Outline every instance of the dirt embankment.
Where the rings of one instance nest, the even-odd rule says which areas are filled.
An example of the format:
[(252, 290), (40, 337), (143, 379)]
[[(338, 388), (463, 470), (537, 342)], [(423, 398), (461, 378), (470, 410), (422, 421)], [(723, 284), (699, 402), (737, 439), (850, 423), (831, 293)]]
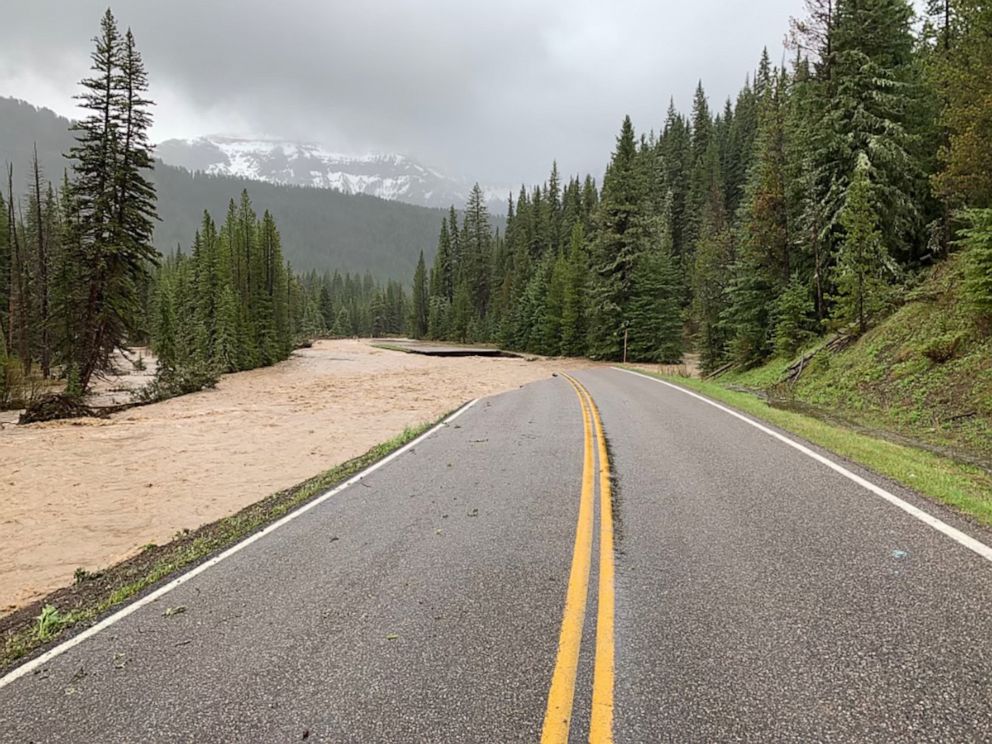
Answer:
[(76, 568), (97, 569), (129, 556), (146, 544), (166, 542), (179, 530), (212, 521), (361, 453), (409, 426), (432, 420), (469, 399), (512, 389), (582, 363), (504, 358), (435, 358), (373, 348), (363, 341), (321, 341), (278, 366), (225, 376), (216, 389), (128, 411), (108, 419), (89, 419), (0, 428), (0, 613), (22, 606), (53, 589), (71, 583)]

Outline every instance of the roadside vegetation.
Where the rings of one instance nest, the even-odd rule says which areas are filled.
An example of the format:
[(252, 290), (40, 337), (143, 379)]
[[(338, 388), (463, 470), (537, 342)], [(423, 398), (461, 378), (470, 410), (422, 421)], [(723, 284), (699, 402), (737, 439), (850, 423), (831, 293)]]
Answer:
[(918, 283), (907, 290), (894, 311), (862, 335), (840, 332), (810, 341), (793, 354), (776, 355), (760, 365), (746, 369), (730, 367), (704, 380), (661, 376), (783, 428), (935, 500), (948, 505), (985, 525), (992, 525), (992, 337), (987, 316), (975, 309), (966, 280), (970, 257), (966, 251), (957, 253), (920, 275)]
[(226, 549), (353, 476), (413, 440), (439, 422), (434, 422), (406, 429), (403, 433), (373, 448), (359, 457), (332, 468), (297, 485), (271, 495), (233, 515), (191, 531), (185, 530), (165, 545), (147, 545), (137, 556), (97, 572), (77, 568), (74, 585), (61, 589), (33, 604), (0, 618), (0, 673), (52, 642), (66, 638), (71, 632), (83, 629), (144, 592)]
[(796, 407), (884, 433), (893, 434), (961, 459), (971, 460), (992, 471), (992, 339), (982, 318), (972, 312), (964, 292), (965, 256), (957, 254), (935, 268), (925, 280), (905, 295), (904, 302), (894, 313), (861, 337), (846, 339), (844, 344), (816, 341), (794, 356), (775, 357), (765, 364), (746, 370), (729, 370), (713, 378), (722, 385), (758, 391), (774, 405)]

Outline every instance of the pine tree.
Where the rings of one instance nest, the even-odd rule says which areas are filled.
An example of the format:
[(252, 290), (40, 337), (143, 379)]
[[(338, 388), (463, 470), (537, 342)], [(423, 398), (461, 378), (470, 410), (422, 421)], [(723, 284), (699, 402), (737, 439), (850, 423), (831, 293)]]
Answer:
[(965, 281), (964, 286), (965, 294), (977, 312), (992, 319), (992, 209), (974, 209), (965, 213), (968, 227), (961, 231), (961, 240), (965, 253)]
[(174, 331), (173, 335), (175, 351), (171, 366), (175, 371), (201, 364), (206, 360), (200, 355), (199, 338), (202, 333), (194, 313), (195, 299), (191, 274), (192, 263), (187, 257), (177, 253), (171, 279), (171, 311), (174, 323)]
[(30, 296), (28, 290), (27, 263), (18, 226), (18, 221), (13, 193), (13, 165), (8, 168), (8, 197), (7, 201), (8, 213), (8, 241), (10, 255), (9, 264), (9, 287), (8, 318), (10, 341), (8, 355), (16, 357), (20, 362), (25, 378), (31, 373), (32, 359), (30, 351)]
[(564, 254), (553, 258), (553, 253), (549, 253), (545, 260), (546, 267), (540, 272), (545, 291), (537, 323), (534, 328), (535, 334), (533, 348), (535, 352), (547, 355), (561, 355), (562, 339), (562, 324), (567, 277), (567, 266)]
[(275, 221), (267, 210), (255, 228), (257, 257), (254, 262), (256, 266), (257, 286), (254, 293), (255, 325), (258, 333), (259, 347), (263, 355), (263, 363), (272, 364), (285, 358), (291, 352), (292, 342), (289, 332), (289, 321), (287, 297), (287, 279), (281, 249), (281, 241)]
[(427, 334), (428, 326), (428, 305), (429, 301), (427, 288), (426, 269), (423, 251), (421, 251), (414, 276), (412, 299), (411, 333), (414, 338), (422, 338)]
[(772, 310), (777, 294), (776, 285), (770, 280), (765, 267), (756, 261), (753, 256), (746, 255), (738, 258), (734, 265), (727, 289), (729, 301), (722, 313), (722, 320), (728, 334), (728, 351), (735, 364), (745, 368), (761, 363), (772, 352)]
[[(40, 166), (38, 161), (37, 146), (35, 144), (32, 170), (33, 176), (31, 206), (32, 226), (34, 235), (37, 308), (37, 326), (40, 363), (43, 377), (47, 379), (51, 373), (52, 347), (51, 343), (50, 290), (50, 253), (52, 236), (51, 231), (51, 219), (45, 215), (46, 207), (42, 195)], [(50, 210), (54, 201), (51, 197), (47, 202)]]
[(940, 122), (949, 136), (941, 148), (940, 159), (943, 169), (933, 177), (937, 193), (954, 207), (965, 205), (974, 208), (992, 208), (992, 43), (992, 7), (979, 0), (956, 0), (940, 9), (948, 28), (944, 35), (947, 45), (954, 38), (953, 48), (935, 56), (933, 63), (933, 81), (944, 102), (940, 115)]
[(155, 207), (155, 187), (146, 174), (153, 168), (153, 159), (147, 133), (153, 120), (148, 109), (154, 103), (145, 97), (148, 89), (147, 74), (140, 54), (136, 48), (132, 31), (127, 29), (120, 52), (120, 83), (118, 120), (120, 145), (114, 177), (116, 196), (114, 206), (115, 242), (125, 248), (135, 262), (156, 260), (157, 254), (151, 247), (154, 222), (157, 218)]
[(720, 176), (717, 144), (712, 142), (700, 168), (709, 184), (707, 197), (703, 208), (700, 235), (696, 245), (692, 275), (693, 299), (692, 316), (697, 329), (700, 364), (703, 370), (709, 372), (721, 365), (726, 357), (729, 334), (725, 311), (728, 305), (729, 270), (735, 260), (733, 235), (728, 222), (723, 200), (722, 180)]
[(154, 304), (155, 309), (153, 331), (153, 342), (152, 347), (156, 355), (159, 367), (165, 369), (170, 369), (175, 367), (177, 360), (177, 349), (174, 293), (172, 282), (167, 278), (160, 278), (155, 295)]
[(686, 196), (686, 217), (682, 235), (683, 245), (687, 252), (687, 263), (702, 231), (705, 205), (710, 197), (712, 163), (709, 160), (709, 152), (714, 151), (719, 156), (715, 141), (713, 120), (703, 86), (701, 81), (697, 87), (694, 98), (691, 119), (688, 173), (688, 192)]
[(698, 330), (697, 348), (700, 355), (700, 367), (707, 372), (712, 372), (725, 361), (729, 334), (724, 311), (726, 307), (726, 292), (728, 284), (728, 268), (731, 264), (733, 248), (729, 230), (720, 228), (715, 224), (704, 225), (703, 234), (697, 244), (693, 276), (693, 314)]
[(461, 279), (466, 283), (475, 317), (480, 318), (484, 317), (489, 307), (492, 282), (491, 277), (492, 243), (493, 238), (484, 196), (479, 185), (475, 184), (471, 192), (466, 209), (463, 229), (460, 234), (459, 253), (459, 271)]
[(462, 263), (462, 241), (458, 226), (457, 216), (453, 204), (449, 210), (448, 220), (449, 228), (450, 258), (449, 257), (450, 271), (449, 277), (451, 281), (449, 287), (451, 294), (449, 299), (453, 299), (456, 284), (462, 275), (463, 268)]
[(105, 13), (92, 58), (94, 76), (82, 80), (81, 106), (89, 113), (73, 127), (78, 143), (70, 150), (75, 176), (72, 191), (79, 222), (76, 247), (79, 252), (77, 264), (85, 273), (76, 279), (85, 286), (86, 297), (82, 307), (82, 335), (72, 353), (79, 370), (80, 386), (86, 390), (94, 373), (110, 367), (113, 351), (124, 343), (141, 306), (137, 288), (147, 279), (148, 266), (157, 256), (149, 241), (151, 235), (154, 194), (141, 172), (151, 167), (145, 139), (150, 117), (146, 110), (150, 102), (141, 97), (145, 86), (143, 69), (130, 37), (122, 41), (110, 10)]
[(690, 133), (684, 118), (678, 113), (671, 101), (668, 111), (665, 126), (658, 146), (660, 159), (664, 172), (664, 185), (667, 193), (660, 195), (668, 201), (669, 219), (668, 231), (671, 235), (673, 256), (683, 269), (687, 264), (687, 257), (691, 252), (689, 245), (687, 208), (689, 172), (691, 166)]
[(879, 222), (878, 228), (886, 245), (904, 260), (914, 259), (920, 246), (920, 202), (924, 187), (919, 151), (919, 126), (911, 116), (918, 107), (922, 89), (918, 66), (914, 64), (913, 11), (907, 0), (854, 0), (838, 4), (831, 38), (830, 81), (821, 85), (824, 116), (814, 166), (818, 169), (823, 191), (821, 196), (826, 215), (825, 231), (835, 242), (843, 239), (842, 215), (861, 155), (869, 158), (872, 197)]
[(319, 297), (317, 304), (322, 317), (322, 322), (324, 327), (329, 328), (332, 326), (336, 317), (335, 308), (332, 299), (330, 288), (326, 279), (320, 282)]
[(79, 371), (76, 353), (78, 346), (78, 339), (82, 336), (81, 323), (83, 296), (84, 289), (76, 279), (84, 272), (77, 264), (82, 252), (79, 247), (79, 219), (75, 209), (75, 201), (67, 172), (64, 172), (61, 188), (57, 197), (57, 208), (53, 208), (52, 215), (56, 222), (51, 234), (58, 236), (52, 245), (58, 249), (53, 255), (52, 313), (54, 338), (53, 347), (54, 362), (61, 366), (62, 377), (76, 381), (76, 391), (82, 393), (78, 388)]
[(311, 338), (323, 335), (327, 330), (324, 319), (324, 316), (320, 309), (319, 302), (309, 295), (304, 287), (302, 301), (302, 315), (300, 323), (300, 332), (305, 336)]
[(453, 298), (453, 259), (450, 229), (448, 219), (443, 219), (431, 275), (430, 295), (449, 301)]
[(629, 330), (628, 358), (634, 361), (677, 363), (682, 360), (682, 324), (680, 303), (681, 285), (670, 249), (670, 241), (666, 240), (663, 244), (642, 253), (635, 264), (632, 285), (632, 297), (629, 314), (630, 321)]
[(240, 369), (238, 302), (232, 285), (226, 283), (221, 290), (217, 301), (216, 334), (213, 357), (213, 361), (217, 368), (223, 371), (232, 372)]
[(534, 265), (534, 269), (521, 294), (514, 320), (513, 347), (536, 353), (542, 353), (544, 339), (541, 325), (544, 315), (544, 308), (548, 292), (551, 269), (548, 259), (544, 257)]
[(776, 301), (773, 314), (775, 322), (773, 335), (775, 353), (781, 356), (792, 357), (813, 335), (810, 320), (814, 308), (809, 289), (797, 274), (793, 275)]
[(871, 318), (884, 308), (888, 301), (888, 255), (884, 245), (872, 196), (873, 185), (870, 180), (870, 165), (866, 156), (862, 155), (856, 168), (854, 177), (840, 219), (846, 234), (838, 255), (836, 270), (837, 293), (833, 319), (840, 324), (856, 323), (860, 333), (866, 332)]
[(637, 162), (637, 154), (633, 126), (628, 115), (624, 120), (614, 153), (604, 179), (603, 192), (597, 215), (597, 235), (592, 247), (593, 286), (590, 323), (589, 352), (594, 358), (619, 359), (621, 355), (622, 339), (627, 322), (624, 311), (630, 298), (633, 266), (639, 254), (644, 248), (648, 234), (647, 221), (643, 212), (645, 192)]
[(464, 343), (469, 339), (469, 326), (474, 316), (471, 294), (467, 280), (462, 280), (457, 285), (450, 312), (450, 317), (448, 325), (448, 335), (457, 342)]
[(586, 350), (587, 323), (586, 298), (588, 287), (588, 257), (585, 246), (585, 231), (581, 222), (576, 222), (571, 231), (570, 246), (566, 263), (566, 274), (561, 314), (561, 354), (565, 356), (582, 356)]
[(370, 305), (370, 336), (373, 338), (379, 338), (384, 335), (388, 325), (386, 317), (386, 307), (384, 299), (380, 293), (377, 292)]
[(338, 312), (338, 316), (334, 321), (334, 326), (331, 330), (331, 335), (337, 338), (347, 338), (355, 335), (355, 329), (354, 325), (351, 321), (351, 316), (348, 312), (348, 308), (342, 307)]
[(434, 340), (441, 340), (449, 337), (449, 325), (450, 303), (444, 297), (438, 296), (431, 296), (428, 311), (428, 326), (427, 337)]
[(198, 353), (203, 359), (212, 360), (217, 354), (216, 348), (218, 331), (219, 301), (223, 282), (220, 274), (218, 239), (216, 228), (209, 214), (205, 211), (202, 218), (200, 230), (194, 240), (193, 255), (195, 282), (195, 300), (194, 315), (198, 333)]
[[(8, 322), (9, 302), (11, 287), (11, 253), (9, 239), (8, 209), (3, 197), (2, 188), (0, 188), (0, 359), (4, 360), (8, 359), (9, 350), (12, 346), (12, 336), (8, 336)], [(0, 385), (4, 381), (0, 379)]]
[(781, 103), (785, 80), (769, 72), (758, 73), (763, 97), (759, 103), (759, 129), (755, 143), (755, 157), (750, 172), (739, 219), (739, 247), (728, 291), (730, 304), (724, 312), (724, 320), (731, 335), (729, 350), (734, 362), (745, 367), (752, 366), (764, 360), (772, 351), (772, 311), (777, 296), (788, 279), (792, 269), (790, 220), (786, 181), (787, 173), (785, 141), (785, 125)]

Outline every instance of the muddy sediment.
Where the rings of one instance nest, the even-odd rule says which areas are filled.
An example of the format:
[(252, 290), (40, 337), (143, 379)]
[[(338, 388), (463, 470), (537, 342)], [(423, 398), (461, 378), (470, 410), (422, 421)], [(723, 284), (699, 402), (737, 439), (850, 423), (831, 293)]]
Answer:
[(176, 532), (210, 522), (366, 451), (406, 428), (434, 419), (467, 400), (508, 390), (582, 363), (504, 358), (437, 358), (377, 349), (360, 340), (321, 341), (273, 367), (225, 376), (215, 389), (133, 409), (105, 419), (86, 418), (21, 426), (3, 426), (0, 435), (0, 613), (10, 611), (72, 581), (76, 568), (95, 570), (134, 555), (146, 544), (167, 542)]

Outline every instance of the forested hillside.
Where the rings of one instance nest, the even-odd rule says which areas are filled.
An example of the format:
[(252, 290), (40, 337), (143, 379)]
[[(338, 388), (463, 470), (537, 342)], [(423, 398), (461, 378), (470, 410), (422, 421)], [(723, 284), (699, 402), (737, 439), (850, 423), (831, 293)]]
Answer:
[(192, 175), (186, 171), (156, 162), (154, 181), (159, 191), (159, 214), (162, 221), (156, 226), (155, 245), (163, 252), (174, 250), (177, 244), (187, 248), (204, 209), (219, 215), (226, 211), (230, 198), (247, 190), (258, 207), (271, 213), (280, 226), (287, 259), (299, 270), (369, 272), (378, 277), (408, 281), (421, 250), (430, 251), (436, 240), (436, 225), (444, 211), (389, 201), (370, 196), (346, 194), (327, 189), (273, 185), (250, 180), (220, 176)]
[[(408, 280), (421, 250), (431, 251), (436, 239), (436, 226), (443, 212), (363, 195), (345, 194), (334, 190), (274, 185), (241, 178), (198, 175), (157, 161), (150, 177), (157, 190), (159, 219), (154, 226), (153, 244), (162, 253), (172, 253), (178, 244), (187, 250), (205, 209), (216, 215), (225, 213), (229, 200), (247, 189), (258, 207), (269, 211), (280, 225), (287, 259), (299, 270), (371, 272), (378, 277)], [(14, 190), (22, 190), (30, 181), (33, 149), (36, 144), (42, 176), (58, 184), (70, 164), (64, 156), (74, 144), (70, 121), (49, 111), (13, 99), (0, 97), (0, 163), (14, 165)]]
[(670, 107), (666, 118), (638, 134), (629, 118), (624, 120), (598, 191), (589, 176), (561, 184), (555, 168), (546, 184), (522, 192), (511, 206), (504, 234), (492, 230), (476, 193), (460, 225), (453, 215), (443, 220), (433, 270), (415, 273), (413, 295), (416, 334), (460, 340), (497, 340), (513, 348), (549, 354), (582, 354), (613, 360), (677, 361), (686, 349), (698, 351), (703, 371), (753, 367), (776, 355), (789, 357), (823, 332), (861, 335), (901, 304), (921, 272), (959, 249), (967, 252), (963, 300), (973, 318), (988, 317), (992, 304), (992, 122), (987, 105), (992, 78), (992, 8), (974, 0), (931, 1), (930, 16), (917, 20), (908, 0), (808, 0), (808, 17), (791, 22), (792, 61), (783, 69), (773, 66), (767, 50), (735, 99), (713, 107), (701, 82), (689, 113)]
[(794, 357), (781, 357), (745, 371), (731, 370), (717, 378), (725, 384), (759, 391), (777, 404), (857, 424), (870, 429), (893, 433), (980, 463), (987, 468), (992, 464), (992, 336), (987, 319), (976, 313), (965, 295), (966, 254), (956, 254), (927, 271), (921, 284), (907, 291), (897, 310), (859, 338), (832, 336), (811, 344)]

